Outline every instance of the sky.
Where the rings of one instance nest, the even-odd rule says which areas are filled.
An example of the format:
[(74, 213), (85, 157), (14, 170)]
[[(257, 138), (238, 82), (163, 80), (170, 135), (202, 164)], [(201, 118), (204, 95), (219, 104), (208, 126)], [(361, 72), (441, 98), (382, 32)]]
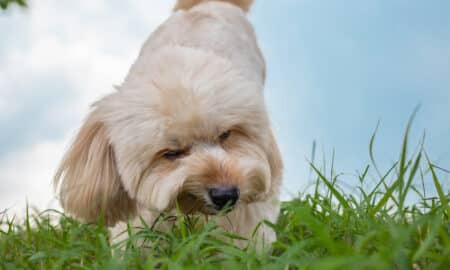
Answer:
[[(379, 121), (374, 153), (380, 167), (385, 170), (398, 158), (404, 131), (408, 120), (415, 108), (420, 105), (411, 133), (412, 145), (416, 144), (425, 131), (426, 135), (425, 146), (432, 160), (450, 170), (450, 28), (450, 1), (411, 1), (401, 0), (359, 1), (355, 0), (337, 1), (289, 0), (267, 1), (257, 0), (248, 17), (254, 26), (267, 63), (266, 103), (285, 163), (282, 199), (288, 199), (307, 188), (311, 179), (309, 165), (313, 142), (317, 143), (316, 162), (329, 162), (334, 152), (334, 167), (336, 171), (344, 173), (343, 184), (353, 185), (355, 171), (362, 171), (369, 160), (369, 140)], [(121, 83), (143, 43), (153, 30), (170, 15), (174, 1), (151, 1), (87, 0), (71, 1), (41, 0), (31, 1), (29, 9), (13, 8), (7, 11), (0, 11), (0, 209), (22, 209), (26, 202), (42, 209), (57, 206), (51, 183), (57, 165), (87, 113), (91, 104), (104, 95), (113, 91), (113, 86)], [(444, 173), (441, 178), (447, 191), (450, 185), (449, 175)]]

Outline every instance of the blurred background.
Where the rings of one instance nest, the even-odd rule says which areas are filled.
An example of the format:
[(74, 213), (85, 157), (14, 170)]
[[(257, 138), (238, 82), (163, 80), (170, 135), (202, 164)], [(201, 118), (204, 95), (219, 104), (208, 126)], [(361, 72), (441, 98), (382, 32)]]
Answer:
[[(315, 163), (330, 165), (334, 153), (334, 170), (345, 174), (339, 179), (345, 186), (352, 187), (357, 179), (356, 174), (369, 163), (369, 141), (379, 121), (379, 126), (374, 147), (374, 154), (381, 171), (385, 171), (398, 158), (407, 121), (416, 106), (420, 105), (411, 133), (412, 151), (426, 132), (425, 146), (432, 160), (443, 168), (450, 169), (450, 28), (450, 1), (411, 1), (401, 0), (359, 1), (355, 0), (339, 1), (289, 0), (268, 1), (256, 0), (249, 17), (255, 28), (268, 65), (266, 100), (285, 163), (283, 199), (288, 199), (306, 190), (312, 178), (308, 164), (315, 143)], [(84, 0), (72, 1), (41, 0), (28, 2), (27, 9), (12, 5), (6, 10), (0, 10), (0, 209), (23, 209), (26, 202), (40, 208), (57, 207), (51, 184), (53, 172), (93, 102), (113, 90), (113, 85), (121, 83), (144, 41), (154, 29), (170, 15), (174, 1), (155, 1)], [(449, 188), (449, 174), (440, 171), (444, 187)]]

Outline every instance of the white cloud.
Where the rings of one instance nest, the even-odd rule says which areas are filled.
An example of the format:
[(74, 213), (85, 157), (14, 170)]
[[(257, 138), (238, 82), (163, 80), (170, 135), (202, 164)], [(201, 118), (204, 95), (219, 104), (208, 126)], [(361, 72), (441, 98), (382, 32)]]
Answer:
[(29, 148), (19, 152), (8, 155), (0, 161), (0, 169), (1, 189), (0, 206), (3, 208), (10, 208), (14, 210), (22, 210), (28, 200), (30, 206), (37, 206), (41, 209), (45, 207), (54, 207), (58, 204), (54, 203), (51, 184), (53, 174), (65, 147), (64, 145), (66, 140), (55, 142), (41, 142)]
[(51, 178), (63, 153), (75, 131), (88, 111), (90, 104), (100, 97), (112, 91), (112, 85), (121, 83), (145, 39), (169, 14), (173, 1), (97, 1), (84, 0), (73, 1), (41, 0), (31, 2), (31, 7), (25, 12), (13, 9), (13, 13), (0, 18), (2, 38), (6, 41), (0, 45), (0, 128), (5, 135), (0, 134), (0, 149), (11, 149), (0, 153), (0, 209), (12, 207), (19, 210), (24, 206), (26, 201), (42, 209), (51, 206), (55, 206), (51, 184)]

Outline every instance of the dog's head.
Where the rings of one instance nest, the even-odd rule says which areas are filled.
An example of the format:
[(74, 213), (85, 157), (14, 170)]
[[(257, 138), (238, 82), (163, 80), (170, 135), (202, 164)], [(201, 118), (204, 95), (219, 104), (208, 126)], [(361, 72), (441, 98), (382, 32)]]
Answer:
[(234, 68), (230, 62), (211, 53), (175, 46), (150, 55), (141, 54), (124, 82), (117, 91), (97, 102), (65, 157), (55, 179), (60, 186), (60, 198), (63, 206), (67, 211), (84, 220), (91, 221), (103, 214), (110, 225), (135, 213), (140, 208), (159, 211), (170, 210), (178, 205), (185, 212), (201, 212), (207, 214), (215, 214), (227, 205), (245, 204), (265, 200), (278, 193), (282, 167), (280, 155), (270, 128), (263, 97), (263, 82), (248, 79), (244, 70)]

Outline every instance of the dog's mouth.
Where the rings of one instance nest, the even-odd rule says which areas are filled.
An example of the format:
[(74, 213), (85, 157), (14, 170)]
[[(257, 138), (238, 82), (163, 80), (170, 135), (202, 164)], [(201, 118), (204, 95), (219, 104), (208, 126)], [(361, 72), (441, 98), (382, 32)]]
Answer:
[(204, 196), (200, 196), (192, 193), (186, 192), (182, 192), (177, 198), (177, 203), (174, 208), (178, 208), (183, 214), (194, 214), (199, 213), (207, 215), (212, 215), (225, 214), (230, 212), (235, 208), (235, 203), (232, 205), (227, 205), (224, 207), (220, 208), (215, 205), (207, 200)]

